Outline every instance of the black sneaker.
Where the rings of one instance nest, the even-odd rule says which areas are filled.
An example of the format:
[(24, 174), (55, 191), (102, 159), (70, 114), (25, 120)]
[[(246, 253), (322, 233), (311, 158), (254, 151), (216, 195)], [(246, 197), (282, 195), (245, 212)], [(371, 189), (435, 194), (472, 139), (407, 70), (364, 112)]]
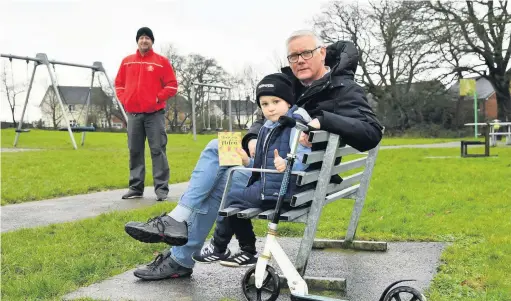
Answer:
[(166, 195), (164, 196), (157, 196), (156, 201), (160, 202), (163, 201), (167, 200), (167, 196)]
[(131, 190), (130, 189), (127, 193), (122, 196), (122, 199), (128, 199), (141, 198), (143, 197), (143, 193)]
[(230, 250), (228, 249), (227, 248), (225, 252), (217, 252), (215, 249), (214, 245), (211, 243), (205, 247), (197, 254), (196, 252), (192, 254), (192, 259), (197, 262), (202, 263), (210, 263), (226, 259), (230, 256)]
[(134, 276), (146, 280), (159, 280), (171, 278), (177, 278), (190, 276), (193, 272), (192, 269), (183, 267), (173, 260), (170, 256), (171, 255), (170, 251), (166, 251), (157, 255), (154, 261), (134, 271)]
[(250, 253), (241, 250), (239, 251), (228, 258), (220, 261), (220, 264), (224, 266), (233, 267), (239, 267), (244, 266), (248, 267), (253, 266), (257, 263), (257, 259), (255, 255), (255, 254)]
[(128, 222), (125, 226), (125, 230), (130, 236), (139, 241), (147, 243), (157, 243), (164, 242), (170, 245), (179, 246), (185, 245), (188, 241), (188, 230), (186, 222), (177, 222), (177, 221), (165, 213), (160, 216), (155, 217), (148, 220), (147, 223), (139, 222)]

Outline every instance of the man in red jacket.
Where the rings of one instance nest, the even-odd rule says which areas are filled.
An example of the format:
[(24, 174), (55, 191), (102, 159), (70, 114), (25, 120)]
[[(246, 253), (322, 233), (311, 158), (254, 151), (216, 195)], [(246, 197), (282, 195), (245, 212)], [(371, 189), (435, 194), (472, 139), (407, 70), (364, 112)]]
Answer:
[(165, 109), (166, 101), (177, 93), (177, 83), (174, 71), (168, 58), (155, 53), (152, 48), (154, 37), (150, 28), (142, 27), (137, 32), (136, 39), (138, 46), (137, 52), (124, 58), (122, 62), (115, 80), (116, 94), (128, 114), (128, 146), (130, 153), (129, 169), (130, 167), (129, 191), (121, 197), (125, 199), (142, 197), (144, 190), (145, 168), (145, 139), (147, 138), (151, 153), (154, 187), (158, 202), (166, 199), (168, 194), (168, 184), (170, 171), (166, 155), (167, 136), (165, 129)]

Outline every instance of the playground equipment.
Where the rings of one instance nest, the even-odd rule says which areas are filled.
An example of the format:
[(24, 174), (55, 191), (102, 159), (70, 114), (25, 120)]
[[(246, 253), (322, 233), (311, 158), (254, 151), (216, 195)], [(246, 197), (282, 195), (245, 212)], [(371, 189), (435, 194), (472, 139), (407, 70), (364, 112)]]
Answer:
[[(227, 91), (228, 97), (228, 107), (229, 131), (232, 131), (232, 120), (231, 97), (231, 87), (201, 83), (199, 82), (194, 82), (192, 86), (191, 98), (192, 106), (192, 121), (193, 135), (193, 139), (196, 140), (196, 133), (197, 129), (196, 124), (196, 107), (195, 100), (198, 87), (208, 87), (208, 92), (212, 89), (221, 93)], [(206, 127), (205, 120), (205, 105), (203, 104), (202, 108), (203, 112), (202, 116), (203, 120), (203, 126)], [(211, 128), (211, 124), (210, 115), (212, 114), (208, 113), (208, 127), (205, 129), (210, 130)], [(208, 99), (208, 111), (211, 103), (210, 99)], [(217, 125), (217, 130), (219, 129)]]
[[(78, 149), (74, 137), (73, 132), (82, 132), (82, 145), (84, 144), (85, 138), (85, 132), (96, 130), (92, 127), (86, 126), (72, 127), (69, 119), (66, 113), (66, 109), (62, 100), (61, 94), (59, 91), (55, 76), (51, 69), (50, 64), (52, 64), (54, 69), (56, 65), (62, 65), (92, 69), (92, 77), (86, 104), (87, 115), (90, 107), (90, 96), (94, 81), (95, 72), (100, 72), (104, 73), (110, 87), (114, 92), (115, 90), (107, 75), (102, 63), (97, 61), (91, 65), (87, 65), (64, 62), (49, 60), (47, 55), (44, 53), (37, 53), (35, 58), (31, 57), (25, 57), (8, 54), (0, 54), (0, 57), (4, 57), (9, 59), (12, 63), (12, 59), (26, 60), (28, 69), (29, 60), (34, 62), (34, 66), (21, 116), (14, 142), (14, 148), (17, 145), (20, 133), (24, 131), (21, 128), (26, 111), (27, 106), (37, 67), (40, 65), (46, 65), (52, 84), (53, 90), (61, 108), (66, 125), (65, 127), (60, 128), (60, 130), (68, 131), (74, 149)], [(117, 102), (126, 121), (126, 123), (128, 119), (121, 103), (114, 93), (114, 98)]]

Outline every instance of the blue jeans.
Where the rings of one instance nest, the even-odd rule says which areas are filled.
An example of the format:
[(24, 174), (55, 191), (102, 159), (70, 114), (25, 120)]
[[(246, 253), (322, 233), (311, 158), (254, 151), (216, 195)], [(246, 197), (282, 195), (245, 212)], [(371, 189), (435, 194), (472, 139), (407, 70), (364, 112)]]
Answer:
[[(178, 263), (184, 267), (193, 268), (195, 263), (191, 257), (194, 252), (200, 251), (218, 215), (218, 212), (228, 175), (227, 171), (230, 167), (219, 166), (218, 149), (218, 141), (215, 139), (208, 143), (206, 147), (202, 152), (198, 161), (192, 173), (188, 188), (179, 201), (179, 205), (189, 208), (193, 213), (188, 220), (188, 242), (185, 246), (172, 247), (171, 252), (171, 257)], [(232, 184), (231, 189), (243, 188), (247, 185), (251, 172), (247, 171), (238, 171), (233, 174)]]

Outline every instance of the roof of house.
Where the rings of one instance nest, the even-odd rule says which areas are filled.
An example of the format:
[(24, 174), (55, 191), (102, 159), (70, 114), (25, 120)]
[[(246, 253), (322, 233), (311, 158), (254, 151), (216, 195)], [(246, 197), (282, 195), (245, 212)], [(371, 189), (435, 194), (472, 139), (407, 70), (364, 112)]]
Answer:
[[(59, 90), (63, 103), (69, 105), (85, 105), (86, 103), (89, 90), (89, 86), (57, 86), (58, 91)], [(102, 105), (106, 103), (111, 101), (111, 97), (107, 96), (105, 92), (99, 87), (92, 87), (91, 94), (90, 103), (94, 105)], [(52, 85), (49, 85), (45, 94), (42, 101), (44, 101), (49, 92), (53, 89)]]

